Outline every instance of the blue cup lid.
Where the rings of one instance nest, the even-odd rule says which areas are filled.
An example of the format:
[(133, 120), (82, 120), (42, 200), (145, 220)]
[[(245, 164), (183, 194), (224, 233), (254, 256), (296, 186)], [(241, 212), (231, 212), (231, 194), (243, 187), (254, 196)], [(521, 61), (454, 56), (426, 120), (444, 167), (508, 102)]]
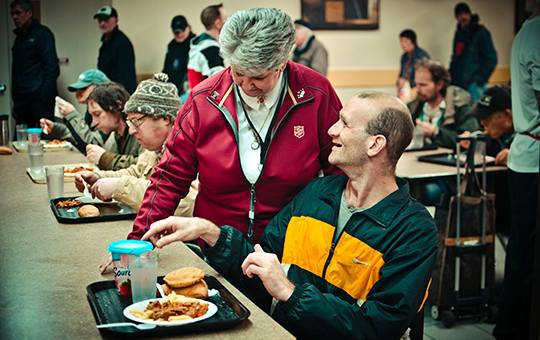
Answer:
[(42, 133), (42, 129), (40, 128), (28, 128), (27, 131), (29, 134), (33, 133), (37, 134), (41, 134)]
[(107, 250), (112, 253), (139, 255), (146, 252), (150, 251), (154, 248), (152, 243), (147, 241), (133, 240), (121, 240), (119, 241), (115, 241), (110, 244)]

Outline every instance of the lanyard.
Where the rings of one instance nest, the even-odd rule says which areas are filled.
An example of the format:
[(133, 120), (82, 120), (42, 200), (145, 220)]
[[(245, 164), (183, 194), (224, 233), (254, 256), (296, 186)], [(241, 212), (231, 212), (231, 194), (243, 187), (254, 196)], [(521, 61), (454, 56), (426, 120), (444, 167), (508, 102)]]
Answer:
[[(278, 113), (281, 107), (282, 102), (285, 92), (285, 87), (286, 82), (282, 80), (282, 86), (280, 90), (280, 95), (275, 105), (276, 105), (264, 142), (259, 132), (255, 127), (249, 116), (245, 107), (244, 101), (240, 92), (237, 85), (235, 83), (236, 92), (240, 99), (240, 105), (256, 141), (257, 142), (252, 143), (252, 149), (256, 150), (259, 146), (261, 147), (260, 164), (263, 164), (265, 159), (270, 142), (273, 128), (277, 119)], [(266, 119), (261, 127), (261, 131), (266, 121)], [(286, 73), (282, 75), (286, 78)]]

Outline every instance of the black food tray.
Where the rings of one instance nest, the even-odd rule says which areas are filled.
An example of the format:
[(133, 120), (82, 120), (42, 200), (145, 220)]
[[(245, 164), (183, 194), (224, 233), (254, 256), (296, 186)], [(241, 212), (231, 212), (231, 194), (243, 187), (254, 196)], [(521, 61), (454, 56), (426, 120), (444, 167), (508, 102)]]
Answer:
[(422, 151), (436, 150), (439, 147), (435, 144), (424, 144), (424, 146), (422, 147), (415, 147), (407, 148), (403, 151), (405, 152)]
[[(208, 319), (193, 323), (175, 326), (156, 327), (152, 329), (142, 330), (130, 326), (124, 327), (105, 328), (99, 329), (103, 336), (128, 337), (144, 337), (162, 335), (181, 334), (226, 329), (234, 327), (250, 316), (250, 311), (227, 290), (215, 277), (206, 275), (205, 280), (209, 289), (216, 289), (219, 293), (214, 296), (204, 299), (215, 304), (218, 308), (217, 313)], [(128, 306), (132, 304), (131, 297), (127, 298), (119, 295), (113, 280), (95, 282), (87, 286), (87, 297), (97, 325), (118, 322), (134, 322), (123, 316), (123, 310)], [(163, 278), (162, 276), (157, 278), (159, 283), (163, 283)]]
[(59, 201), (74, 199), (77, 197), (61, 197), (50, 200), (50, 206), (58, 222), (62, 223), (73, 224), (93, 222), (97, 222), (134, 219), (137, 213), (137, 212), (128, 206), (119, 202), (91, 203), (93, 205), (97, 207), (100, 211), (100, 215), (93, 217), (80, 217), (78, 214), (78, 210), (81, 206), (69, 208), (57, 208), (56, 205)]
[[(440, 153), (428, 155), (420, 156), (416, 157), (419, 161), (438, 164), (452, 166), (456, 166), (457, 157), (455, 153), (444, 152), (446, 153)], [(493, 165), (495, 160), (491, 157), (486, 157), (486, 165)], [(464, 167), (465, 161), (464, 163), (465, 154), (462, 154), (463, 159), (460, 162), (460, 167)], [(475, 159), (475, 167), (479, 167), (483, 165), (482, 163)]]

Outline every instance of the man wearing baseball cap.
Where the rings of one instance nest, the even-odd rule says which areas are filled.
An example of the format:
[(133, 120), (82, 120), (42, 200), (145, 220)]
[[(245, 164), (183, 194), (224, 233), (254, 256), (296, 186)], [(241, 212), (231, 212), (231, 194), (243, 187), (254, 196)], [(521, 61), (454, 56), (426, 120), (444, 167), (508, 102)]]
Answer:
[(492, 145), (488, 146), (488, 154), (494, 155), (496, 160), (496, 164), (506, 165), (508, 157), (510, 145), (514, 136), (514, 129), (512, 120), (511, 101), (510, 91), (508, 87), (504, 86), (492, 86), (486, 90), (474, 108), (471, 114), (475, 116), (483, 127), (486, 135), (493, 139)]
[(191, 30), (191, 28), (186, 19), (183, 15), (176, 15), (171, 22), (171, 28), (174, 38), (168, 43), (163, 69), (163, 73), (167, 74), (170, 80), (177, 88), (179, 95), (182, 95), (184, 91), (184, 83), (187, 79), (187, 66), (189, 58), (190, 40), (196, 36)]
[(120, 83), (131, 95), (137, 86), (136, 78), (134, 49), (129, 39), (118, 27), (118, 14), (115, 8), (108, 6), (103, 6), (95, 13), (94, 18), (98, 21), (98, 26), (103, 35), (101, 39), (102, 43), (99, 52), (97, 68), (102, 71), (113, 81)]
[[(48, 132), (48, 138), (68, 139), (80, 150), (84, 152), (87, 144), (94, 144), (103, 145), (105, 139), (102, 133), (90, 127), (91, 123), (91, 117), (89, 113), (83, 114), (77, 111), (72, 104), (58, 97), (56, 98), (56, 111), (63, 118), (61, 123), (56, 122), (46, 119), (41, 119), (40, 124), (43, 129)], [(89, 69), (84, 71), (78, 76), (77, 80), (68, 86), (68, 90), (75, 93), (75, 96), (79, 104), (85, 104), (88, 97), (96, 85), (110, 82), (109, 78), (102, 72), (96, 69)]]

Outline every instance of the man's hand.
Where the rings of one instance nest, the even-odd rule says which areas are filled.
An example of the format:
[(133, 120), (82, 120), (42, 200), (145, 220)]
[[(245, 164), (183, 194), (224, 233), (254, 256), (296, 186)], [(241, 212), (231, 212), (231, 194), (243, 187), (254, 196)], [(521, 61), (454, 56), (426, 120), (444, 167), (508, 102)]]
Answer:
[(161, 248), (171, 243), (179, 241), (190, 241), (199, 238), (203, 239), (210, 247), (214, 246), (219, 238), (220, 230), (216, 225), (206, 219), (181, 217), (172, 216), (153, 223), (150, 227), (149, 231), (144, 234), (141, 240), (150, 240), (156, 247)]
[(254, 248), (255, 251), (247, 256), (241, 266), (244, 274), (251, 278), (255, 275), (259, 277), (263, 283), (264, 286), (271, 296), (280, 301), (287, 301), (293, 293), (295, 288), (294, 284), (290, 282), (283, 271), (280, 263), (276, 255), (271, 253), (266, 253), (259, 244), (256, 244)]
[(95, 197), (103, 201), (108, 201), (112, 200), (114, 191), (115, 191), (118, 183), (119, 178), (100, 178), (91, 186), (90, 191), (93, 197)]
[(40, 126), (42, 129), (44, 134), (50, 134), (53, 130), (54, 126), (54, 122), (48, 119), (42, 118), (41, 118), (39, 122), (40, 122)]
[(510, 150), (507, 148), (505, 148), (498, 153), (495, 158), (495, 164), (499, 165), (503, 165), (506, 166), (507, 164), (509, 152)]
[(103, 259), (99, 266), (99, 270), (102, 275), (112, 263), (112, 255), (111, 253), (107, 253)]
[(85, 185), (87, 185), (89, 189), (99, 178), (99, 177), (96, 173), (89, 171), (84, 171), (75, 174), (75, 185), (77, 189), (79, 192), (83, 192), (85, 188)]
[(86, 147), (86, 156), (88, 161), (94, 164), (98, 164), (100, 159), (102, 155), (106, 150), (100, 146), (92, 144), (88, 144)]
[(425, 137), (430, 138), (431, 138), (435, 137), (438, 133), (438, 128), (434, 125), (430, 123), (426, 122), (422, 122), (421, 120), (417, 119), (416, 121), (416, 125), (422, 129)]
[(64, 100), (60, 100), (62, 101), (57, 101), (56, 104), (58, 107), (58, 111), (59, 111), (61, 115), (66, 116), (71, 113), (75, 111), (75, 110), (74, 106), (70, 103)]

